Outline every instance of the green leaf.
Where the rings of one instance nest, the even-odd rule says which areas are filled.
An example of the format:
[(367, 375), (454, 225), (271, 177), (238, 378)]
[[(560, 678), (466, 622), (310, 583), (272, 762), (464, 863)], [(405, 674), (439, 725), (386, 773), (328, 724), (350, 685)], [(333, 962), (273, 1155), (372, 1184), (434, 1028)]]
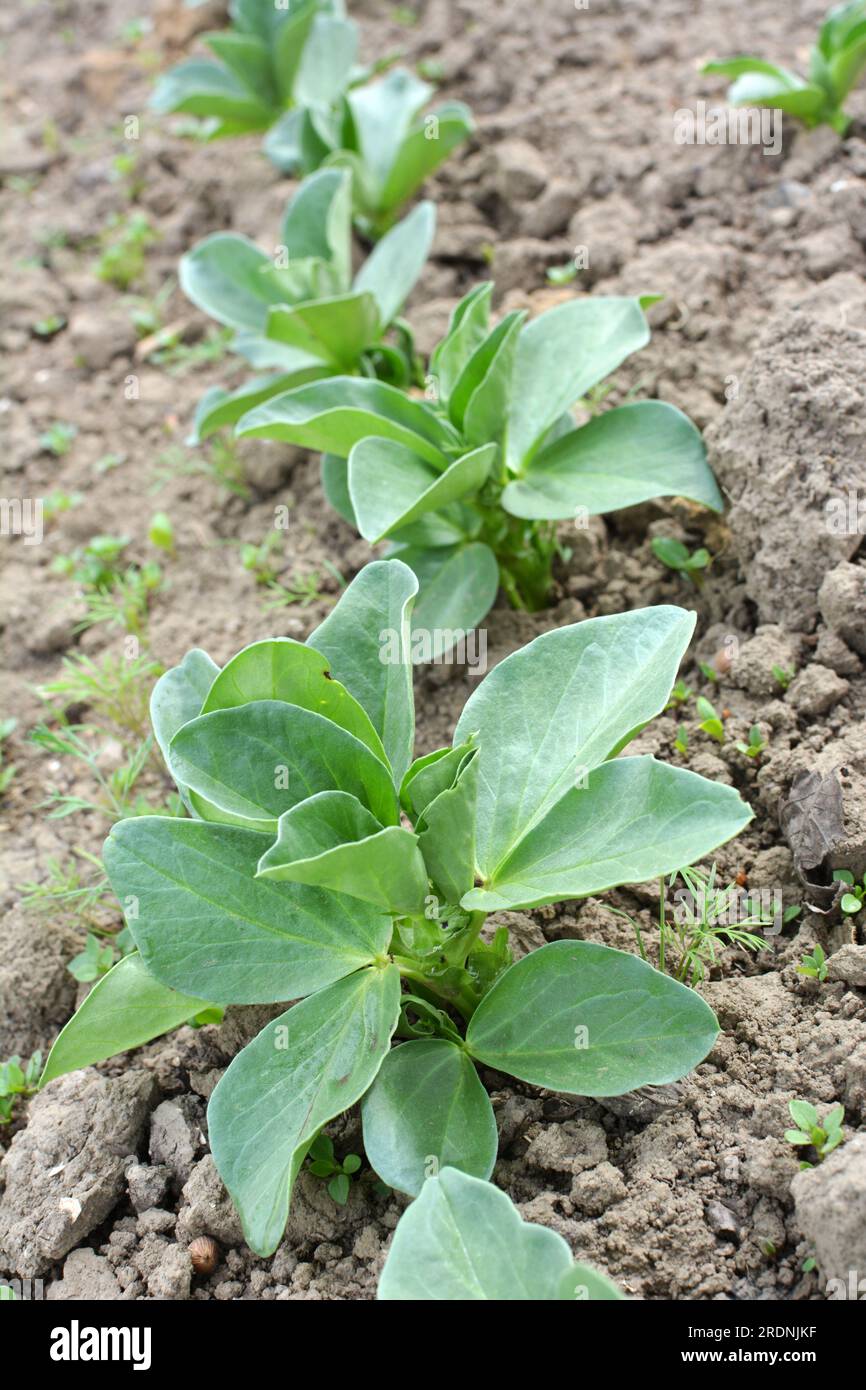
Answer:
[(524, 311), (513, 311), (503, 319), (471, 355), (454, 387), (449, 402), (449, 416), (468, 442), (478, 443), (499, 439), (504, 429), (519, 335), (526, 316)]
[(370, 181), (377, 190), (383, 190), (416, 114), (433, 93), (434, 88), (405, 69), (395, 68), (378, 80), (353, 89), (347, 95), (357, 146)]
[(281, 1240), (286, 1223), (293, 1184), (312, 1140), (322, 1126), (355, 1103), (367, 1091), (388, 1051), (400, 1009), (400, 976), (395, 966), (359, 971), (298, 1004), (269, 1024), (233, 1061), (213, 1093), (208, 1109), (209, 1134), (215, 1163), (240, 1215), (247, 1243), (260, 1256), (271, 1255)]
[(199, 715), (210, 688), (220, 669), (202, 649), (191, 649), (179, 665), (164, 673), (154, 687), (150, 702), (150, 716), (156, 740), (167, 766), (169, 745), (182, 726)]
[(807, 1142), (811, 1142), (808, 1138), (810, 1130), (819, 1124), (819, 1118), (817, 1110), (813, 1105), (807, 1102), (795, 1099), (789, 1102), (788, 1108), (792, 1118), (797, 1126), (806, 1133), (807, 1137)]
[(415, 285), (427, 259), (434, 235), (436, 223), (435, 205), (430, 201), (421, 203), (379, 241), (355, 278), (354, 287), (356, 291), (366, 291), (374, 296), (379, 307), (380, 322), (384, 325), (390, 324), (399, 313), (407, 297)]
[(192, 60), (177, 66), (158, 78), (151, 100), (151, 108), (158, 113), (181, 112), (201, 117), (216, 117), (231, 124), (235, 130), (266, 130), (273, 118), (273, 110), (267, 103), (256, 98), (234, 74), (219, 64), (204, 60)]
[(780, 87), (794, 87), (803, 80), (794, 73), (788, 71), (770, 62), (751, 56), (744, 56), (722, 61), (712, 61), (705, 64), (701, 69), (702, 74), (711, 75), (719, 75), (734, 78), (750, 73), (761, 74), (775, 79)]
[(706, 459), (706, 451), (700, 433), (688, 417), (671, 405), (655, 400), (613, 408), (540, 450), (532, 460), (524, 476), (508, 484), (501, 497), (504, 509), (525, 519), (573, 519), (579, 507), (593, 516), (663, 496), (682, 496), (721, 512), (724, 502)]
[(477, 286), (466, 295), (455, 308), (452, 314), (447, 335), (435, 348), (430, 361), (431, 374), (438, 380), (439, 390), (443, 402), (448, 402), (467, 363), (488, 335), (490, 303), (494, 286), (491, 280)]
[(860, 899), (852, 894), (844, 894), (841, 899), (840, 903), (840, 907), (842, 911), (849, 914), (853, 914), (859, 912), (863, 905)]
[(124, 957), (94, 986), (70, 1021), (64, 1027), (50, 1051), (40, 1082), (41, 1086), (62, 1075), (137, 1047), (178, 1027), (209, 1005), (204, 999), (179, 993), (156, 980), (135, 952)]
[(408, 1041), (390, 1051), (362, 1104), (363, 1138), (368, 1160), (381, 1179), (391, 1187), (415, 1197), (421, 1192), (426, 1177), (448, 1166), (486, 1180), (492, 1173), (498, 1146), (497, 1128), (490, 1101), (466, 1052), (444, 1038)]
[(259, 878), (319, 885), (361, 899), (396, 915), (423, 913), (428, 877), (414, 833), (393, 825), (384, 830), (374, 816), (353, 796), (337, 791), (319, 793), (298, 804), (280, 818), (277, 841), (264, 853), (257, 868)]
[(210, 389), (201, 400), (197, 408), (190, 443), (201, 443), (222, 427), (234, 424), (244, 415), (258, 405), (295, 387), (328, 374), (330, 369), (322, 362), (309, 359), (302, 354), (297, 354), (299, 365), (294, 371), (253, 377), (231, 393), (217, 387)]
[(367, 805), (382, 824), (394, 824), (397, 818), (394, 788), (386, 766), (365, 744), (329, 719), (301, 707), (274, 700), (260, 700), (235, 708), (214, 710), (185, 725), (175, 737), (169, 749), (171, 773), (208, 803), (197, 808), (205, 819), (246, 824), (255, 829), (276, 832), (276, 822), (286, 810), (316, 792), (337, 789), (351, 792)]
[[(386, 212), (399, 207), (412, 196), (423, 183), (472, 132), (474, 125), (469, 108), (460, 102), (449, 102), (436, 107), (429, 116), (415, 124), (400, 147), (377, 201), (379, 210)], [(435, 131), (435, 138), (430, 138), (429, 132)]]
[(563, 1279), (560, 1288), (560, 1298), (572, 1301), (625, 1301), (625, 1296), (619, 1288), (603, 1274), (587, 1265), (576, 1263)]
[(442, 450), (455, 442), (452, 431), (420, 402), (412, 399), (395, 388), (375, 380), (338, 377), (309, 384), (259, 406), (241, 419), (237, 432), (240, 437), (268, 437), (294, 443), (309, 449), (328, 451), (346, 457), (358, 441), (372, 435), (397, 441), (441, 469), (445, 468), (446, 460)]
[(422, 816), (416, 825), (419, 836), (419, 847), (435, 890), (446, 903), (459, 903), (463, 895), (472, 889), (475, 879), (475, 827), (479, 766), (477, 751), (473, 749), (465, 758), (453, 786), (444, 790), (425, 806)]
[(349, 84), (358, 49), (358, 27), (347, 19), (320, 13), (316, 18), (309, 38), (304, 47), (294, 88), (295, 101), (302, 106), (329, 107), (341, 97)]
[(348, 489), (348, 467), (347, 460), (331, 453), (324, 453), (321, 460), (321, 478), (324, 494), (330, 506), (357, 530), (357, 522)]
[(384, 438), (367, 437), (354, 446), (348, 459), (348, 485), (350, 497), (361, 534), (373, 544), (424, 515), (478, 491), (488, 476), (496, 455), (496, 446), (491, 444), (462, 455), (441, 473), (403, 445)]
[(198, 713), (206, 714), (218, 709), (235, 708), (255, 701), (277, 700), (302, 707), (329, 719), (356, 737), (386, 764), (387, 760), (381, 740), (365, 710), (343, 685), (329, 674), (330, 666), (328, 659), (310, 646), (288, 638), (276, 638), (253, 643), (232, 658), (214, 680)]
[(553, 1090), (588, 1096), (616, 1096), (645, 1085), (670, 1083), (684, 1076), (704, 1059), (718, 1035), (718, 1023), (711, 1009), (697, 993), (656, 970), (636, 956), (588, 942), (560, 941), (541, 947), (508, 968), (482, 1000), (469, 1023), (466, 1040), (470, 1053), (482, 1062), (526, 1082)]
[(437, 1176), (428, 1179), (419, 1197), (410, 1205), (398, 1224), (379, 1283), (378, 1298), (385, 1301), (557, 1301), (575, 1296), (568, 1289), (568, 1280), (576, 1271), (565, 1239), (550, 1229), (522, 1221), (507, 1195), (488, 1183), (448, 1167)]
[(548, 632), (496, 665), (468, 700), (453, 735), (455, 746), (478, 733), (480, 768), (477, 832), (477, 863), (488, 879), (513, 847), (576, 782), (578, 771), (590, 771), (619, 749), (665, 706), (695, 624), (695, 616), (675, 607), (665, 606), (599, 618)]
[(287, 297), (284, 280), (272, 260), (246, 237), (228, 233), (217, 233), (207, 237), (181, 258), (178, 271), (181, 289), (194, 304), (217, 321), (234, 328), (264, 332), (271, 306), (285, 303)]
[(348, 291), (351, 280), (351, 184), (349, 176), (342, 170), (322, 169), (305, 178), (286, 207), (281, 226), (280, 240), (285, 247), (290, 261), (332, 264), (336, 273), (336, 288)]
[(430, 662), (444, 654), (482, 622), (495, 601), (499, 586), (499, 568), (494, 553), (484, 542), (474, 542), (458, 547), (442, 547), (426, 550), (409, 547), (400, 549), (397, 557), (414, 571), (420, 584), (420, 594), (413, 613), (411, 648), (415, 662)]
[(106, 870), (147, 969), (164, 984), (221, 1003), (266, 1003), (301, 997), (330, 984), (367, 964), (388, 947), (390, 920), (356, 900), (303, 885), (275, 884), (255, 877), (259, 859), (268, 847), (267, 838), (252, 831), (173, 818), (145, 816), (121, 821), (113, 829), (104, 849)]
[(228, 30), (203, 35), (203, 40), (221, 63), (227, 67), (247, 91), (247, 95), (272, 108), (278, 108), (280, 103), (274, 80), (267, 44), (254, 35)]
[(728, 99), (733, 106), (771, 106), (800, 118), (810, 119), (820, 114), (827, 100), (826, 93), (819, 87), (805, 82), (792, 73), (783, 75), (791, 78), (791, 84), (784, 80), (781, 85), (776, 76), (767, 76), (755, 73), (748, 73), (739, 77), (728, 91)]
[(457, 775), (474, 745), (471, 739), (462, 745), (454, 748), (445, 747), (416, 759), (406, 773), (400, 789), (400, 802), (407, 814), (414, 821), (434, 798), (454, 785)]
[(350, 371), (357, 367), (363, 349), (378, 340), (380, 329), (377, 303), (371, 294), (347, 293), (291, 306), (282, 304), (272, 306), (267, 316), (266, 334), (268, 338), (322, 361), (334, 369)]
[(525, 909), (602, 892), (625, 882), (643, 882), (701, 860), (719, 845), (739, 833), (752, 818), (752, 812), (734, 788), (705, 779), (685, 769), (668, 766), (647, 755), (614, 759), (589, 772), (583, 785), (572, 787), (525, 835), (488, 878), (484, 887), (467, 892), (462, 905), (471, 910)]
[(315, 46), (316, 28), (323, 18), (316, 13), (318, 6), (315, 0), (308, 1), (294, 6), (280, 17), (282, 21), (273, 33), (270, 41), (274, 70), (284, 104), (289, 104), (293, 98), (303, 100), (298, 89), (302, 88), (304, 67), (308, 60), (308, 49)]
[(571, 300), (544, 313), (527, 324), (520, 333), (514, 379), (520, 387), (513, 397), (508, 422), (507, 462), (513, 471), (519, 473), (556, 421), (595, 385), (623, 362), (632, 353), (646, 345), (651, 334), (638, 298), (595, 297)]
[(418, 585), (412, 571), (397, 561), (379, 561), (368, 564), (349, 585), (328, 617), (308, 638), (308, 644), (328, 658), (335, 674), (365, 709), (381, 739), (398, 786), (411, 759), (414, 739), (414, 706), (411, 662), (409, 658), (409, 616)]

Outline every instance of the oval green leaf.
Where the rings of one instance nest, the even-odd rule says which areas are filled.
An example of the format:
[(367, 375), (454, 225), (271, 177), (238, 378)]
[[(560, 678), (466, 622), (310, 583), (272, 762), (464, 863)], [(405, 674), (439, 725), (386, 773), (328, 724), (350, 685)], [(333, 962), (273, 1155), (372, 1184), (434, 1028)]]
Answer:
[(362, 1104), (364, 1146), (371, 1165), (386, 1184), (414, 1197), (420, 1193), (427, 1177), (448, 1166), (486, 1180), (493, 1173), (499, 1137), (491, 1104), (469, 1056), (453, 1043), (444, 1039), (419, 1039), (403, 1043), (390, 1051)]
[(671, 1083), (691, 1071), (709, 1052), (718, 1033), (717, 1019), (705, 1001), (693, 990), (660, 973), (638, 957), (589, 942), (561, 941), (543, 946), (508, 968), (482, 1000), (468, 1026), (466, 1041), (472, 1055), (485, 1064), (539, 1087), (586, 1096), (616, 1096), (646, 1085)]
[(394, 965), (379, 969), (364, 969), (301, 1002), (269, 1024), (233, 1061), (213, 1093), (208, 1109), (209, 1134), (215, 1163), (240, 1215), (248, 1245), (263, 1257), (274, 1252), (285, 1230), (292, 1188), (306, 1153), (321, 1127), (357, 1101), (369, 1087), (388, 1051), (400, 1008), (400, 976)]
[(258, 862), (269, 841), (257, 832), (196, 821), (150, 816), (123, 820), (114, 827), (103, 851), (106, 870), (147, 969), (165, 985), (219, 1003), (267, 1003), (302, 997), (357, 970), (387, 949), (391, 928), (390, 919), (356, 899), (299, 884), (278, 884), (255, 878)]

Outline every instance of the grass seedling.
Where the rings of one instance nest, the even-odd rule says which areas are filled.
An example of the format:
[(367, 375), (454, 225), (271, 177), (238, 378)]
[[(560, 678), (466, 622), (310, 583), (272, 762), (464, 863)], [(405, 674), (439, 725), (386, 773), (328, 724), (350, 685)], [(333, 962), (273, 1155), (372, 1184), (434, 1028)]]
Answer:
[(14, 1105), (18, 1097), (22, 1096), (26, 1097), (35, 1093), (38, 1088), (42, 1064), (42, 1054), (38, 1051), (33, 1053), (28, 1062), (22, 1068), (20, 1056), (15, 1055), (0, 1064), (0, 1124), (11, 1123)]
[(6, 761), (3, 745), (17, 726), (17, 721), (13, 716), (0, 720), (0, 800), (8, 790), (17, 771), (16, 765)]
[(668, 568), (685, 576), (698, 588), (703, 582), (703, 572), (711, 563), (710, 552), (703, 547), (690, 552), (686, 545), (675, 539), (664, 537), (654, 537), (651, 541), (651, 549), (656, 558)]
[(806, 977), (814, 978), (823, 983), (827, 979), (828, 971), (825, 953), (820, 945), (816, 944), (810, 953), (806, 954), (797, 968), (797, 972)]
[(779, 665), (772, 665), (771, 672), (774, 678), (783, 691), (786, 691), (794, 678), (795, 673)]
[(720, 675), (710, 663), (706, 662), (698, 662), (699, 669), (706, 680), (713, 684), (719, 683), (720, 679)]
[(75, 631), (83, 631), (96, 625), (119, 626), (128, 633), (142, 637), (146, 624), (150, 599), (163, 585), (162, 571), (157, 563), (121, 565), (121, 558), (130, 541), (126, 537), (98, 536), (71, 554), (56, 557), (51, 567), (53, 572), (69, 578), (78, 586), (85, 606), (85, 615), (76, 626)]
[(79, 652), (63, 659), (61, 675), (55, 680), (40, 687), (39, 694), (63, 717), (73, 708), (88, 709), (101, 723), (108, 722), (137, 740), (144, 739), (147, 730), (149, 693), (155, 680), (162, 674), (162, 666), (145, 655), (131, 658), (120, 652), (107, 652), (96, 661)]
[[(845, 1113), (843, 1105), (837, 1104), (830, 1109), (824, 1119), (820, 1121), (817, 1109), (809, 1103), (801, 1100), (791, 1100), (787, 1106), (796, 1128), (786, 1130), (784, 1136), (788, 1143), (796, 1147), (812, 1147), (820, 1164), (845, 1140), (842, 1128)], [(814, 1166), (811, 1162), (801, 1160), (800, 1169), (808, 1169)]]
[(92, 746), (86, 736), (92, 737), (94, 730), (84, 725), (68, 725), (56, 731), (41, 723), (30, 734), (30, 743), (55, 756), (72, 758), (87, 769), (99, 789), (95, 798), (52, 791), (41, 805), (49, 808), (48, 819), (59, 819), (83, 811), (97, 812), (112, 819), (145, 814), (152, 809), (145, 797), (134, 791), (150, 756), (153, 741), (148, 736), (119, 766), (106, 775), (99, 764), (100, 749)]
[[(660, 879), (659, 926), (659, 969), (668, 972), (676, 979), (693, 987), (702, 981), (718, 961), (718, 951), (722, 945), (737, 945), (754, 952), (766, 949), (765, 939), (748, 929), (769, 926), (773, 917), (753, 911), (735, 881), (723, 887), (717, 887), (717, 870), (715, 862), (707, 874), (693, 867), (678, 870), (670, 876), (666, 888), (674, 890), (675, 906), (672, 919), (668, 919), (665, 881)], [(613, 909), (630, 921), (635, 931), (642, 959), (647, 958), (639, 926), (626, 914)], [(678, 877), (685, 887), (676, 890)]]
[(122, 217), (113, 217), (102, 237), (103, 249), (96, 266), (97, 277), (121, 290), (127, 290), (143, 276), (145, 265), (145, 251), (156, 239), (156, 233), (144, 215), (139, 212), (133, 212)]
[(684, 758), (688, 758), (688, 747), (689, 743), (687, 727), (682, 723), (678, 729), (677, 735), (674, 741), (674, 749)]
[[(89, 930), (97, 927), (102, 930), (116, 915), (116, 909), (101, 859), (85, 850), (76, 847), (65, 864), (53, 857), (46, 859), (47, 879), (41, 882), (31, 881), (22, 884), (22, 904), (26, 909), (56, 915), (60, 912), (65, 919)], [(89, 867), (81, 869), (77, 860)]]
[(749, 758), (755, 760), (759, 758), (766, 748), (767, 744), (758, 725), (752, 725), (749, 731), (748, 743), (738, 741), (735, 746), (740, 753)]
[(723, 721), (710, 701), (700, 695), (696, 701), (696, 712), (701, 721), (699, 728), (720, 745), (725, 743), (725, 733)]
[(361, 1158), (355, 1154), (348, 1154), (341, 1163), (335, 1158), (333, 1141), (326, 1135), (320, 1134), (310, 1147), (308, 1169), (314, 1176), (327, 1181), (327, 1190), (333, 1201), (340, 1206), (345, 1205), (348, 1198), (352, 1176), (361, 1168)]
[(844, 102), (866, 67), (866, 3), (862, 0), (851, 0), (831, 8), (820, 30), (817, 43), (811, 48), (808, 77), (758, 58), (748, 56), (706, 64), (704, 73), (727, 76), (736, 79), (728, 92), (728, 100), (735, 106), (775, 108), (789, 114), (810, 128), (826, 123), (843, 136), (853, 119), (842, 110)]

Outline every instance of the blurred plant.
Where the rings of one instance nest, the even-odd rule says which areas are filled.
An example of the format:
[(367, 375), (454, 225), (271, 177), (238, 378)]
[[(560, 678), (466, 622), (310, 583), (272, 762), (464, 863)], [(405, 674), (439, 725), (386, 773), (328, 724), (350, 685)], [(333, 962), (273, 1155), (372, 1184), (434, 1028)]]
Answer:
[(849, 891), (845, 892), (842, 897), (839, 905), (843, 913), (847, 915), (854, 915), (860, 911), (866, 897), (866, 879), (858, 884), (850, 871), (842, 869), (834, 871), (832, 877), (833, 881), (845, 884)]
[(17, 726), (17, 719), (11, 717), (0, 720), (0, 800), (8, 789), (17, 771), (16, 765), (5, 761), (3, 745)]
[(666, 537), (654, 537), (651, 541), (652, 552), (659, 561), (672, 570), (686, 576), (695, 586), (699, 587), (703, 579), (701, 572), (711, 564), (710, 552), (703, 547), (690, 552), (687, 546), (678, 540)]

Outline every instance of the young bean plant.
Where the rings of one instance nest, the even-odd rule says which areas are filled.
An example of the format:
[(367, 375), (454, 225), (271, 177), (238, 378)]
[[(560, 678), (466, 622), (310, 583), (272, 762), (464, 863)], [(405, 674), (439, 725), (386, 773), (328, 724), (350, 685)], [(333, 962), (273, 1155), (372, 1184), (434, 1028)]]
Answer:
[(843, 103), (866, 67), (866, 0), (851, 0), (830, 10), (810, 54), (808, 78), (753, 56), (708, 63), (702, 71), (736, 79), (728, 92), (728, 100), (735, 106), (776, 108), (795, 117), (808, 127), (828, 124), (840, 134), (845, 134), (852, 118), (843, 111)]
[(276, 256), (269, 256), (246, 237), (227, 233), (211, 234), (180, 260), (180, 286), (194, 304), (222, 324), (237, 331), (231, 347), (261, 373), (231, 393), (216, 387), (206, 393), (197, 411), (194, 435), (199, 442), (224, 425), (232, 424), (253, 407), (298, 385), (337, 375), (378, 377), (399, 388), (414, 384), (418, 374), (411, 332), (399, 314), (425, 263), (435, 230), (435, 209), (430, 202), (421, 203), (382, 239), (356, 274), (352, 273), (351, 175), (346, 170), (328, 169), (306, 178), (289, 203), (283, 216)]
[(418, 575), (421, 593), (415, 619), (422, 630), (470, 629), (483, 620), (501, 585), (513, 606), (536, 611), (550, 601), (557, 520), (586, 525), (589, 517), (661, 496), (682, 495), (718, 511), (723, 504), (697, 427), (674, 406), (653, 399), (606, 410), (578, 427), (570, 409), (650, 338), (644, 300), (633, 298), (574, 298), (525, 323), (523, 311), (508, 314), (491, 330), (489, 322), (492, 282), (476, 286), (456, 307), (447, 335), (433, 352), (426, 400), (410, 398), (385, 383), (342, 376), (301, 386), (252, 409), (237, 425), (240, 435), (280, 439), (323, 451), (323, 484), (330, 503), (372, 543), (383, 541)]
[(412, 73), (398, 68), (371, 82), (376, 70), (357, 66), (358, 28), (346, 18), (340, 0), (296, 0), (276, 7), (273, 0), (231, 0), (232, 29), (207, 35), (205, 39), (218, 61), (191, 59), (159, 78), (151, 104), (159, 112), (182, 112), (205, 119), (204, 133), (210, 138), (267, 130), (264, 151), (281, 171), (294, 176), (310, 174), (324, 165), (351, 169), (354, 209), (360, 225), (371, 236), (381, 235), (424, 181), (473, 130), (470, 112), (461, 102), (446, 102), (423, 115), (435, 88)]
[(557, 940), (513, 962), (506, 926), (486, 926), (489, 913), (531, 909), (671, 872), (740, 832), (752, 815), (735, 790), (645, 756), (618, 756), (630, 739), (664, 707), (694, 626), (695, 615), (667, 606), (591, 620), (546, 633), (493, 668), (468, 700), (448, 746), (415, 758), (410, 627), (418, 579), (400, 561), (378, 561), (363, 569), (306, 644), (284, 639), (256, 642), (220, 668), (196, 649), (154, 687), (154, 734), (190, 814), (120, 820), (106, 843), (103, 860), (137, 948), (100, 981), (59, 1037), (47, 1062), (44, 1080), (139, 1044), (214, 1005), (298, 1002), (270, 1022), (232, 1062), (209, 1100), (209, 1132), (214, 1158), (255, 1251), (268, 1255), (281, 1241), (295, 1180), (319, 1132), (337, 1115), (361, 1100), (365, 1154), (382, 1182), (412, 1196), (447, 1166), (487, 1180), (498, 1151), (495, 1115), (476, 1068), (491, 1067), (533, 1085), (581, 1095), (615, 1095), (680, 1078), (705, 1058), (717, 1034), (717, 1020), (700, 996), (633, 955), (585, 941)]

